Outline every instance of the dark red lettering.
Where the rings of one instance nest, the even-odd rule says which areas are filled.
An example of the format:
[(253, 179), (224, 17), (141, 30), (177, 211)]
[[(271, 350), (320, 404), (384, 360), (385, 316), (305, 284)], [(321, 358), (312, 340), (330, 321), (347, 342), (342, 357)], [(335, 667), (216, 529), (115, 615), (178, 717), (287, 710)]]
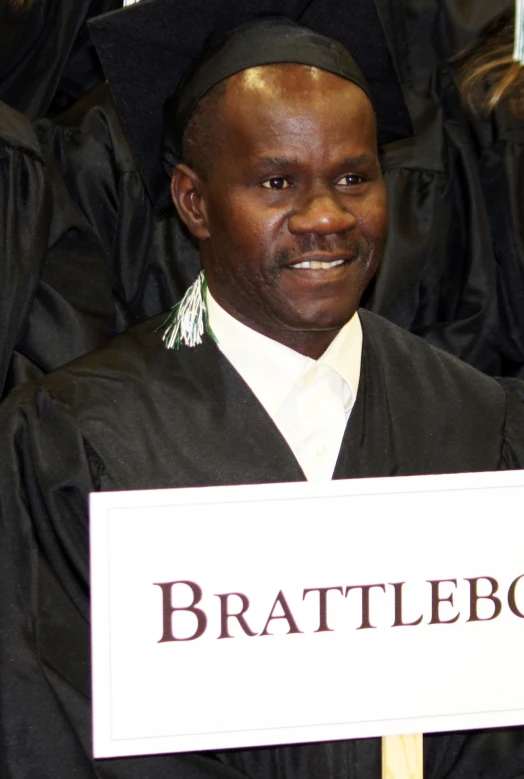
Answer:
[[(154, 583), (154, 586), (159, 586), (162, 592), (163, 631), (162, 636), (158, 643), (174, 641), (188, 641), (197, 639), (205, 632), (207, 624), (207, 618), (205, 612), (195, 606), (201, 601), (202, 595), (202, 590), (196, 583), (189, 581), (174, 581), (176, 582)], [(195, 631), (192, 636), (181, 638), (176, 637), (173, 632), (172, 615), (176, 611), (181, 612), (185, 611), (194, 614), (197, 620), (197, 625)], [(184, 585), (190, 588), (193, 600), (190, 605), (182, 607), (172, 605), (172, 594), (173, 588), (177, 585)]]
[[(268, 631), (268, 627), (271, 621), (276, 620), (285, 619), (288, 623), (289, 628), (288, 633), (289, 634), (303, 633), (299, 629), (284, 595), (282, 591), (280, 591), (275, 600), (265, 625), (264, 629), (260, 635), (262, 636), (269, 635), (274, 635)], [(284, 614), (278, 615), (273, 614), (278, 604), (281, 608)]]
[[(250, 604), (247, 596), (241, 593), (228, 593), (215, 595), (220, 599), (221, 630), (219, 639), (232, 637), (229, 632), (228, 623), (229, 619), (236, 619), (245, 634), (251, 637), (257, 635), (248, 625), (244, 615), (248, 609)], [(228, 599), (233, 596), (239, 597), (241, 604), (241, 609), (235, 613), (229, 613), (229, 608)]]
[[(473, 578), (466, 578), (470, 585), (470, 614), (468, 622), (487, 621), (494, 619), (499, 616), (502, 606), (500, 599), (495, 594), (498, 589), (498, 583), (493, 577), (477, 577)], [(478, 614), (478, 601), (482, 599), (489, 600), (493, 603), (493, 612), (491, 616), (481, 618)], [(478, 595), (478, 582), (481, 580), (488, 581), (491, 587), (491, 592), (486, 595)]]
[(385, 592), (385, 584), (373, 584), (369, 585), (358, 585), (345, 587), (345, 598), (351, 590), (358, 589), (362, 590), (362, 623), (357, 629), (362, 629), (375, 628), (376, 626), (372, 625), (370, 621), (370, 591), (374, 588), (378, 588)]
[(510, 586), (508, 593), (508, 604), (512, 612), (517, 616), (524, 619), (524, 614), (518, 607), (516, 601), (516, 589), (518, 584), (520, 580), (524, 578), (524, 575), (521, 575), (514, 580)]
[(395, 620), (394, 620), (393, 627), (398, 626), (416, 626), (420, 624), (423, 618), (421, 615), (417, 620), (410, 622), (403, 622), (403, 615), (402, 589), (405, 582), (399, 582), (397, 583), (389, 583), (394, 589)]
[(449, 624), (454, 623), (459, 619), (460, 615), (459, 613), (452, 618), (447, 620), (442, 620), (440, 617), (440, 603), (448, 602), (453, 606), (453, 593), (446, 597), (441, 597), (440, 590), (440, 585), (443, 583), (451, 583), (457, 586), (457, 579), (452, 580), (428, 580), (431, 586), (432, 592), (432, 616), (429, 624)]
[(307, 594), (313, 592), (319, 592), (319, 628), (313, 632), (332, 632), (332, 629), (328, 627), (327, 618), (327, 594), (331, 591), (336, 591), (343, 595), (343, 587), (329, 587), (325, 588), (317, 588), (305, 589), (303, 592), (303, 601)]

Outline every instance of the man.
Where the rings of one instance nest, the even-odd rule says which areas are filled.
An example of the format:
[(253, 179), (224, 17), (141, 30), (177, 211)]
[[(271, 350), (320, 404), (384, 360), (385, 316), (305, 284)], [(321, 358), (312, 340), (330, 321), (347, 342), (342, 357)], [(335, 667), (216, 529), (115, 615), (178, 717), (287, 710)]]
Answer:
[[(381, 161), (390, 201), (388, 243), (379, 269), (361, 304), (493, 376), (517, 376), (524, 361), (524, 349), (518, 316), (521, 306), (517, 230), (508, 218), (511, 198), (517, 203), (518, 179), (501, 182), (494, 196), (492, 171), (485, 177), (487, 199), (482, 196), (482, 181), (478, 174), (479, 133), (488, 150), (483, 156), (490, 171), (518, 170), (518, 162), (501, 159), (504, 153), (518, 159), (518, 143), (506, 143), (506, 121), (496, 122), (495, 132), (477, 129), (472, 133), (463, 125), (466, 120), (447, 68), (437, 66), (473, 39), (482, 27), (513, 2), (488, 3), (477, 0), (429, 0), (414, 7), (412, 0), (379, 0), (378, 5), (392, 45), (415, 129), (416, 141), (381, 149)], [(119, 297), (119, 315), (131, 326), (166, 309), (182, 296), (198, 272), (198, 256), (180, 229), (174, 208), (168, 202), (168, 186), (162, 204), (151, 197), (139, 164), (140, 136), (131, 143), (120, 122), (121, 103), (115, 105), (112, 73), (105, 63), (108, 81), (92, 91), (62, 115), (38, 121), (37, 130), (43, 145), (56, 157), (71, 196), (88, 219), (111, 259), (113, 286)], [(127, 50), (121, 57), (131, 83), (152, 66), (133, 43), (133, 64)], [(145, 110), (139, 102), (136, 113), (143, 125)], [(133, 66), (138, 54), (140, 67)], [(508, 292), (500, 296), (501, 285)]]
[[(239, 750), (203, 755), (171, 755), (94, 762), (90, 756), (87, 500), (89, 491), (254, 483), (518, 468), (524, 457), (521, 439), (524, 417), (520, 385), (501, 385), (373, 315), (357, 312), (360, 296), (378, 265), (386, 233), (386, 198), (376, 150), (376, 126), (367, 83), (347, 52), (324, 37), (282, 18), (253, 22), (233, 31), (188, 79), (167, 112), (174, 144), (185, 157), (173, 173), (172, 194), (180, 216), (199, 244), (204, 274), (164, 324), (162, 316), (133, 329), (112, 344), (13, 394), (0, 419), (2, 550), (0, 669), (2, 677), (0, 769), (3, 776), (205, 779), (211, 777), (370, 779), (381, 776), (379, 739)], [(524, 773), (524, 742), (520, 728), (493, 732), (428, 736), (425, 741), (425, 776), (436, 779), (481, 776), (506, 779)]]

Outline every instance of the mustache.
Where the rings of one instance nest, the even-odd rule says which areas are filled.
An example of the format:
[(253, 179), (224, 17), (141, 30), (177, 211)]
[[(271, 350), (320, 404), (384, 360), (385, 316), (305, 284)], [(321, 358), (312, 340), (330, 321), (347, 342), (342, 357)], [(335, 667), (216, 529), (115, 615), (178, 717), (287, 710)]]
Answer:
[(358, 259), (364, 255), (369, 254), (368, 248), (359, 242), (343, 240), (339, 237), (322, 237), (309, 235), (302, 238), (292, 248), (280, 250), (276, 256), (277, 263), (281, 266), (291, 264), (300, 260), (304, 255), (311, 254), (331, 254), (339, 256), (346, 256), (354, 259)]

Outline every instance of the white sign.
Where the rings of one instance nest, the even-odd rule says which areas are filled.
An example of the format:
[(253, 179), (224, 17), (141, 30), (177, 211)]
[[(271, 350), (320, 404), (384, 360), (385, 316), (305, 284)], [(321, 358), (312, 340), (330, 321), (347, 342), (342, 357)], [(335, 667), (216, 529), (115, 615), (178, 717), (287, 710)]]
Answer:
[(225, 748), (524, 724), (524, 674), (522, 668), (524, 637), (524, 472), (338, 481), (319, 486), (312, 483), (91, 494), (91, 557), (94, 744), (95, 758)]

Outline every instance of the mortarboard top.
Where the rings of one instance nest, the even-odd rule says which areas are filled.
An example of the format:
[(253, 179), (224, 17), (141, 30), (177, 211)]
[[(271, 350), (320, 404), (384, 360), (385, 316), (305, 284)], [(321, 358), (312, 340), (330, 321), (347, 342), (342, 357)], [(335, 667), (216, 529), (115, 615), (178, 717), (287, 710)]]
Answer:
[(169, 181), (162, 164), (162, 143), (165, 103), (193, 71), (205, 52), (242, 24), (269, 16), (282, 16), (321, 35), (336, 39), (348, 50), (367, 80), (377, 117), (379, 145), (412, 135), (412, 126), (382, 25), (373, 0), (144, 0), (133, 5), (99, 17), (89, 23), (92, 36), (123, 124), (132, 146), (150, 196), (158, 211), (170, 205)]

